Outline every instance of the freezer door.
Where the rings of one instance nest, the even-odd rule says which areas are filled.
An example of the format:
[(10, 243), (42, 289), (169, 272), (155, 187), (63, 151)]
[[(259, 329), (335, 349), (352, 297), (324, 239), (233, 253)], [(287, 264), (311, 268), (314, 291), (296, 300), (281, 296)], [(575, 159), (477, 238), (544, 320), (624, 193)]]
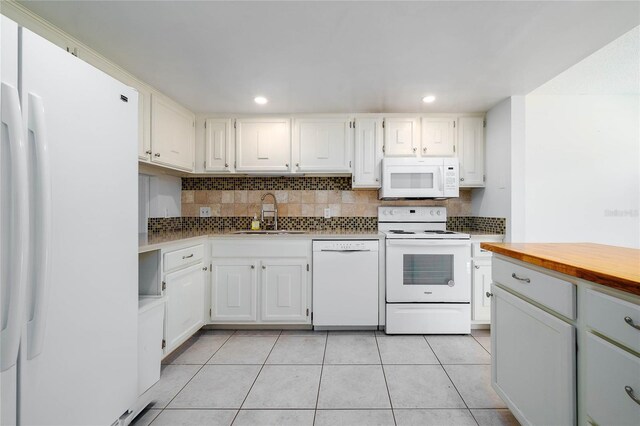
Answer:
[(110, 425), (135, 403), (137, 395), (137, 133), (137, 93), (133, 90), (25, 29), (21, 28), (22, 48), (21, 54), (22, 108), (30, 151), (30, 195), (33, 206), (30, 219), (33, 229), (30, 277), (27, 286), (26, 320), (21, 341), (19, 413), (23, 425)]

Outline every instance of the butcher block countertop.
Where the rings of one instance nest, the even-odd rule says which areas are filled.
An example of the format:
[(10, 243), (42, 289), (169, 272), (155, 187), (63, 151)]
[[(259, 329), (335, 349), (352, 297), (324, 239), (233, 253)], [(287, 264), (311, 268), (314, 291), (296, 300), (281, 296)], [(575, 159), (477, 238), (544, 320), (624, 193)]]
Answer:
[(640, 250), (592, 243), (482, 243), (481, 248), (528, 263), (633, 294), (640, 295)]

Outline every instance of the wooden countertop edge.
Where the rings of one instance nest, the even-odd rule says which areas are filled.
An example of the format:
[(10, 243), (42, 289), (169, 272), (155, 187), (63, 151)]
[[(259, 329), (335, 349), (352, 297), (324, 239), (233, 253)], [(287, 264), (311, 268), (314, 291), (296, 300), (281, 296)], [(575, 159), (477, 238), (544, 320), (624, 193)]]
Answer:
[(504, 248), (491, 243), (481, 243), (481, 248), (518, 260), (578, 278), (629, 293), (640, 296), (640, 283), (622, 277), (609, 274), (604, 272), (591, 270), (581, 267), (553, 260), (543, 257), (526, 254), (525, 253)]

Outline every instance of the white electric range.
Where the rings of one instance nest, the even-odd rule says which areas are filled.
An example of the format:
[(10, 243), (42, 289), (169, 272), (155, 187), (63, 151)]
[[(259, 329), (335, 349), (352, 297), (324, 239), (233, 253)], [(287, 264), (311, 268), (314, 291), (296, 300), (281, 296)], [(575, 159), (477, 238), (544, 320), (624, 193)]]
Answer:
[(386, 235), (386, 334), (470, 334), (471, 310), (470, 306), (471, 292), (470, 235), (446, 230), (447, 214), (445, 207), (430, 207), (384, 206), (378, 208), (378, 229)]

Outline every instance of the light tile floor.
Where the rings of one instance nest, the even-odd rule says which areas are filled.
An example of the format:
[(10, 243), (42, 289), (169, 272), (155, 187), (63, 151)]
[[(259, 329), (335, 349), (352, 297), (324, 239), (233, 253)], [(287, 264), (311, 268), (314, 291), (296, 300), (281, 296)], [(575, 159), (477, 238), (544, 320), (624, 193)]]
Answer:
[(328, 425), (362, 426), (385, 425), (519, 425), (516, 420), (490, 386), (490, 336), (488, 330), (474, 330), (470, 336), (388, 336), (382, 332), (344, 332), (221, 330), (200, 331), (165, 361), (159, 382), (150, 390), (155, 402), (135, 420), (135, 426), (184, 425), (274, 425), (283, 426)]

